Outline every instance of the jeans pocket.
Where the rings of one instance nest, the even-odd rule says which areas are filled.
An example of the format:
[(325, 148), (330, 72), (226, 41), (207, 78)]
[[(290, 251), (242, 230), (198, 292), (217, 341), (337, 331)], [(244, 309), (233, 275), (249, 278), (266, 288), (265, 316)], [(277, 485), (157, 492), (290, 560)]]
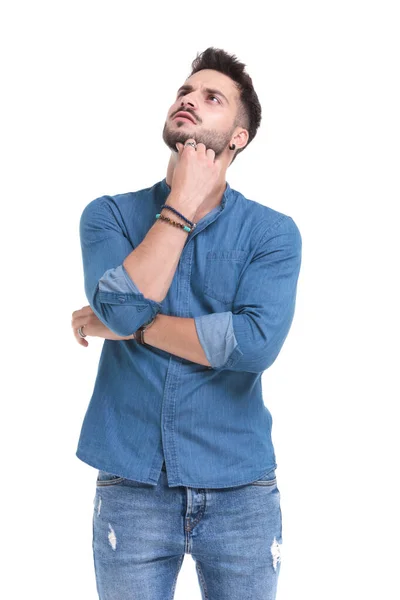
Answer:
[(254, 485), (271, 486), (276, 485), (277, 481), (275, 468), (274, 468), (268, 472), (262, 476), (262, 477), (255, 481), (250, 483), (249, 485)]
[(125, 480), (127, 478), (121, 477), (112, 473), (100, 470), (99, 469), (96, 482), (96, 486), (104, 486), (115, 485)]

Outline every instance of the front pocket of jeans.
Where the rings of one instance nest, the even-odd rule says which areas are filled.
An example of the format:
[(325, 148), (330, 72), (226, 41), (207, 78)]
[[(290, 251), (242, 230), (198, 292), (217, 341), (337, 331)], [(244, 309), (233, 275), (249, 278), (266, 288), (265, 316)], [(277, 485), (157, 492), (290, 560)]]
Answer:
[(228, 304), (232, 303), (237, 289), (239, 278), (243, 268), (243, 265), (249, 252), (241, 250), (218, 250), (208, 252), (206, 258), (206, 263), (203, 290), (204, 294), (213, 298), (224, 304)]
[(126, 478), (107, 472), (100, 470), (99, 470), (96, 482), (96, 486), (100, 487), (101, 486), (106, 486), (115, 485), (120, 483), (126, 479)]

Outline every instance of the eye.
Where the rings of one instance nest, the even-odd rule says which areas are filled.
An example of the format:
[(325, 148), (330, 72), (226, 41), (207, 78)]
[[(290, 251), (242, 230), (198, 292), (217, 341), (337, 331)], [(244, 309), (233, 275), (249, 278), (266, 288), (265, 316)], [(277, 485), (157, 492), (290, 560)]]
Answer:
[[(211, 94), (209, 94), (209, 97), (212, 98), (216, 98), (218, 103), (221, 103), (219, 99), (215, 95)], [(179, 97), (184, 93), (183, 89), (182, 91), (178, 92), (177, 97)]]

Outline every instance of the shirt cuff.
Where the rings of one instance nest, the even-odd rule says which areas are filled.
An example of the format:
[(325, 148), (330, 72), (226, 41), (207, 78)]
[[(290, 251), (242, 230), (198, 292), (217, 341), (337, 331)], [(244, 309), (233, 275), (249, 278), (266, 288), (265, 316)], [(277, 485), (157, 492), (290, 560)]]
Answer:
[(218, 369), (222, 367), (227, 368), (233, 365), (242, 355), (237, 342), (234, 332), (231, 311), (219, 313), (213, 313), (196, 317), (194, 319), (197, 332), (199, 339), (205, 354), (212, 368)]
[(130, 293), (141, 293), (128, 274), (123, 264), (122, 264), (117, 267), (109, 269), (105, 272), (99, 281), (99, 292), (105, 292)]

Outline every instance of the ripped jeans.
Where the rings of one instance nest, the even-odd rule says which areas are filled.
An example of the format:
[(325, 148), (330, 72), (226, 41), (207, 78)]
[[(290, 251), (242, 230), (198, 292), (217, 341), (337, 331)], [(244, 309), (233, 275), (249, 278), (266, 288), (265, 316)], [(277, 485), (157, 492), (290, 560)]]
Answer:
[(173, 600), (177, 579), (185, 554), (190, 554), (193, 558), (203, 600), (275, 600), (281, 560), (280, 552), (282, 541), (282, 515), (275, 471), (271, 471), (255, 482), (237, 487), (218, 489), (207, 489), (184, 487), (169, 488), (164, 464), (157, 486), (142, 483), (103, 471), (98, 471), (93, 517), (93, 554), (97, 589), (100, 600)]

